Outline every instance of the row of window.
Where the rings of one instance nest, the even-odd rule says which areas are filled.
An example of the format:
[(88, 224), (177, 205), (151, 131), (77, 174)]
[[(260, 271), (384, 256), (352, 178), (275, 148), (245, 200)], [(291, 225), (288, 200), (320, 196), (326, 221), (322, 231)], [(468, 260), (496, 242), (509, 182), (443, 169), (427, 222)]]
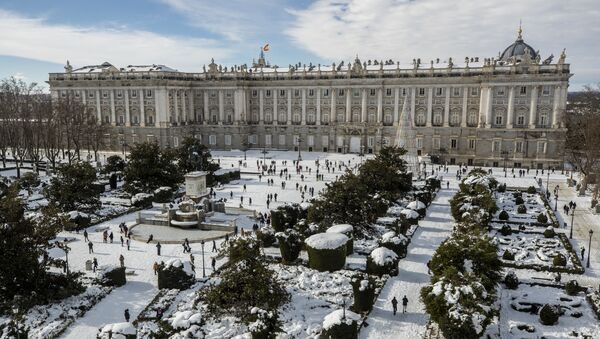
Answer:
[[(506, 150), (507, 154), (513, 152), (517, 153), (521, 153), (525, 151), (524, 146), (524, 141), (514, 141), (514, 147), (511, 151), (511, 149), (502, 148), (502, 141), (498, 140), (493, 140), (492, 145), (492, 151), (495, 155)], [(545, 154), (547, 151), (547, 141), (536, 141), (536, 150), (538, 154)], [(441, 139), (435, 136), (432, 140), (432, 146), (433, 150), (441, 150)], [(452, 137), (450, 140), (449, 146), (451, 150), (457, 150), (459, 147), (458, 139)], [(468, 146), (467, 144), (469, 150), (476, 150), (476, 139), (468, 139)], [(423, 149), (423, 138), (418, 137), (416, 140), (416, 148), (420, 150)]]
[[(123, 98), (124, 90), (115, 90), (115, 94), (117, 99)], [(138, 90), (131, 90), (128, 95), (132, 98), (138, 98)], [(152, 98), (153, 91), (149, 89), (144, 91), (145, 97), (148, 98)], [(95, 98), (96, 91), (90, 89), (87, 93), (88, 98)], [(101, 94), (102, 98), (109, 98), (110, 91), (101, 90)], [(66, 98), (69, 91), (60, 91), (61, 97)], [(81, 97), (80, 91), (75, 91), (73, 95), (77, 98)]]

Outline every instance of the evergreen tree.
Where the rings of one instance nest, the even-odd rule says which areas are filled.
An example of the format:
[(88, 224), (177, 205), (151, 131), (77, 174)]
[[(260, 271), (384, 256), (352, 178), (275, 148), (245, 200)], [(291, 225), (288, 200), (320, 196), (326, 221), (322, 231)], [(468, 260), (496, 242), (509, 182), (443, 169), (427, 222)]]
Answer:
[(134, 145), (131, 150), (124, 175), (125, 183), (125, 189), (130, 193), (151, 193), (156, 189), (162, 186), (168, 186), (174, 188), (179, 184), (183, 182), (183, 176), (176, 162), (175, 150), (161, 150), (159, 146), (156, 142), (147, 142)]
[(57, 176), (52, 178), (50, 186), (45, 191), (46, 195), (50, 202), (64, 212), (75, 210), (90, 212), (100, 207), (99, 193), (98, 189), (93, 185), (96, 180), (96, 171), (90, 164), (83, 162), (77, 162), (59, 168)]
[(106, 160), (106, 163), (102, 170), (103, 173), (121, 172), (124, 171), (125, 167), (126, 167), (126, 163), (124, 159), (117, 155), (111, 155), (113, 156), (109, 156)]
[(211, 159), (211, 154), (207, 146), (200, 141), (202, 140), (191, 137), (185, 137), (182, 141), (180, 147), (176, 149), (176, 156), (179, 166), (183, 173), (201, 170), (206, 171), (212, 174), (215, 171), (219, 169), (219, 165), (212, 162)]

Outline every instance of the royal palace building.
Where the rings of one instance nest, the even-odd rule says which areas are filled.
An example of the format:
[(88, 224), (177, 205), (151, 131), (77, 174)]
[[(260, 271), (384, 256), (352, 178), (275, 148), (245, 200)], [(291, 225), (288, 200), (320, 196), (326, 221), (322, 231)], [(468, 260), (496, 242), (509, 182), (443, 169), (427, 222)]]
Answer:
[[(164, 147), (177, 147), (184, 136), (194, 136), (213, 149), (235, 149), (256, 148), (349, 153), (371, 153), (386, 145), (396, 144), (399, 129), (413, 129), (414, 144), (419, 155), (437, 155), (449, 163), (492, 166), (501, 166), (506, 159), (509, 166), (538, 168), (559, 167), (562, 163), (566, 130), (564, 120), (570, 72), (564, 50), (555, 63), (552, 55), (542, 60), (539, 52), (524, 42), (520, 29), (517, 40), (495, 58), (471, 57), (424, 62), (418, 58), (404, 65), (392, 60), (362, 61), (357, 57), (353, 62), (327, 65), (299, 64), (280, 67), (269, 65), (263, 54), (250, 65), (220, 66), (213, 61), (199, 73), (181, 72), (162, 65), (116, 67), (109, 63), (73, 69), (67, 62), (64, 73), (51, 73), (48, 80), (53, 98), (73, 96), (84, 103), (92, 116), (108, 126), (105, 143), (111, 149), (119, 150), (136, 142), (155, 141)], [(401, 123), (403, 113), (409, 117), (410, 124)]]

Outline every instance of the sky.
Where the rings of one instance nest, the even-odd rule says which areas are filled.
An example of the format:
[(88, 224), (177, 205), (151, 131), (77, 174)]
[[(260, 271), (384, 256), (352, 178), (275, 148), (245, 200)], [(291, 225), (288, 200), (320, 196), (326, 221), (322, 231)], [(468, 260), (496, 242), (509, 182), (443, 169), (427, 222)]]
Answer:
[(50, 72), (62, 72), (67, 59), (75, 68), (108, 62), (118, 67), (145, 64), (163, 64), (181, 71), (198, 72), (214, 58), (216, 63), (230, 66), (251, 63), (265, 43), (271, 46), (265, 57), (273, 64), (284, 66), (298, 63), (329, 64), (352, 60), (358, 55), (362, 59), (395, 60), (407, 68), (413, 58), (447, 60), (449, 56), (460, 66), (465, 56), (495, 57), (516, 39), (518, 25), (522, 22), (524, 40), (541, 53), (542, 60), (553, 54), (556, 61), (564, 47), (572, 74), (570, 91), (580, 90), (585, 84), (600, 84), (600, 0), (592, 0), (367, 0), (225, 0), (217, 1), (195, 0), (114, 0), (91, 1), (77, 0), (0, 0), (0, 79), (12, 76), (43, 84)]

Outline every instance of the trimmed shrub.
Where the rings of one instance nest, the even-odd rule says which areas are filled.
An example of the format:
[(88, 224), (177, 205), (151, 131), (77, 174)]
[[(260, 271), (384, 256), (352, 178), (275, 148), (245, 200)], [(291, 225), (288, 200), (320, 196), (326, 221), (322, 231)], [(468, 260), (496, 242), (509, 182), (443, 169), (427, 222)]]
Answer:
[(284, 224), (283, 226), (284, 222), (283, 212), (279, 210), (275, 210), (271, 211), (271, 227), (277, 232), (283, 232), (285, 229)]
[(407, 256), (408, 239), (402, 235), (397, 235), (395, 232), (391, 231), (383, 234), (382, 239), (380, 243), (380, 246), (387, 248), (393, 251), (397, 254), (399, 258), (403, 258)]
[(581, 290), (581, 288), (577, 281), (575, 280), (569, 280), (565, 285), (565, 292), (569, 295), (573, 296), (578, 294)]
[(177, 259), (169, 260), (166, 265), (161, 265), (158, 271), (158, 289), (177, 289), (184, 290), (190, 287), (194, 283), (195, 279), (190, 267), (188, 267), (189, 263), (183, 263)]
[(504, 279), (504, 283), (507, 288), (510, 289), (514, 290), (518, 288), (519, 282), (518, 278), (514, 271), (509, 271), (506, 275)]
[(523, 205), (524, 203), (524, 199), (520, 196), (519, 196), (515, 198), (515, 204), (518, 205)]
[(527, 189), (527, 193), (530, 194), (536, 194), (537, 192), (536, 188), (533, 186), (529, 186)]
[(361, 317), (352, 311), (346, 310), (345, 313), (346, 318), (342, 320), (342, 310), (336, 310), (326, 316), (323, 322), (323, 327), (322, 338), (327, 339), (338, 339), (342, 338), (347, 339), (358, 339), (358, 321)]
[(516, 198), (522, 197), (522, 192), (520, 191), (516, 191), (512, 193), (513, 197), (513, 198), (518, 199)]
[(20, 189), (30, 189), (39, 186), (40, 182), (39, 177), (36, 172), (25, 172), (18, 181)]
[(257, 307), (253, 307), (251, 310), (251, 321), (254, 317), (256, 318), (251, 324), (251, 339), (270, 339), (275, 338), (277, 333), (283, 332), (281, 328), (281, 322), (279, 319), (279, 314), (275, 311), (267, 311), (260, 309)]
[(346, 261), (346, 244), (348, 239), (344, 234), (330, 233), (318, 233), (306, 239), (305, 242), (309, 258), (309, 267), (321, 271), (334, 271), (344, 268)]
[(353, 294), (354, 298), (353, 311), (360, 313), (364, 312), (368, 312), (372, 309), (375, 299), (375, 291), (376, 287), (375, 284), (374, 279), (366, 275), (360, 274), (360, 275), (352, 279), (351, 283), (353, 288)]
[(367, 273), (376, 275), (381, 276), (387, 274), (394, 276), (398, 275), (398, 263), (399, 259), (396, 253), (389, 249), (384, 247), (379, 247), (372, 251), (370, 255), (367, 258), (366, 269), (367, 267)]
[(540, 319), (540, 323), (544, 325), (549, 326), (556, 324), (559, 320), (560, 312), (556, 306), (555, 305), (545, 304), (540, 311), (539, 315)]
[(544, 224), (548, 223), (548, 217), (543, 213), (539, 213), (537, 217), (537, 222), (540, 223)]
[(351, 255), (353, 252), (353, 230), (354, 230), (353, 226), (352, 226), (348, 224), (338, 224), (332, 226), (326, 230), (326, 233), (338, 233), (343, 234), (348, 237), (348, 241), (346, 245), (346, 255)]
[(503, 259), (505, 260), (514, 261), (514, 254), (511, 252), (507, 250), (505, 250), (502, 256)]
[(548, 226), (550, 227), (547, 227), (543, 234), (545, 238), (553, 238), (556, 234), (553, 227), (552, 226)]
[(553, 265), (555, 266), (559, 266), (563, 267), (566, 266), (567, 262), (567, 260), (565, 256), (561, 254), (557, 254), (557, 255), (553, 257)]
[(154, 193), (153, 201), (157, 203), (168, 203), (172, 201), (173, 197), (173, 189), (167, 186), (163, 186), (165, 187), (160, 187), (155, 190)]
[(301, 208), (299, 204), (293, 204), (291, 205), (286, 205), (278, 207), (276, 210), (271, 211), (271, 227), (277, 232), (282, 232), (288, 229), (293, 227), (298, 221), (302, 219), (306, 219), (307, 215), (307, 211)]
[(508, 236), (512, 234), (512, 228), (507, 224), (505, 224), (501, 227), (500, 232), (503, 236)]
[(148, 207), (152, 206), (153, 195), (152, 194), (142, 193), (136, 193), (131, 199), (133, 206), (138, 207)]
[(524, 205), (519, 205), (517, 209), (517, 211), (519, 214), (523, 214), (527, 213), (527, 209), (525, 205), (523, 204)]
[(274, 235), (278, 240), (283, 264), (289, 264), (293, 262), (298, 258), (300, 253), (302, 249), (303, 242), (301, 236), (296, 230), (289, 229), (284, 232), (279, 232)]
[(124, 267), (106, 267), (105, 269), (99, 268), (101, 269), (100, 276), (101, 274), (100, 280), (101, 284), (105, 286), (112, 286), (117, 287), (122, 286), (126, 284), (126, 276)]
[(502, 185), (498, 185), (497, 190), (497, 192), (502, 193), (506, 192), (506, 184), (500, 184)]
[(275, 243), (276, 239), (274, 230), (270, 227), (264, 227), (256, 231), (256, 236), (262, 247), (270, 247)]
[(498, 218), (500, 219), (498, 220), (502, 220), (504, 221), (509, 220), (509, 215), (506, 211), (502, 210), (504, 211), (501, 211)]
[(68, 214), (69, 215), (69, 219), (67, 223), (65, 225), (65, 230), (69, 231), (85, 229), (86, 228), (90, 225), (91, 221), (91, 220), (90, 216), (84, 213), (79, 212), (75, 211), (73, 211)]

